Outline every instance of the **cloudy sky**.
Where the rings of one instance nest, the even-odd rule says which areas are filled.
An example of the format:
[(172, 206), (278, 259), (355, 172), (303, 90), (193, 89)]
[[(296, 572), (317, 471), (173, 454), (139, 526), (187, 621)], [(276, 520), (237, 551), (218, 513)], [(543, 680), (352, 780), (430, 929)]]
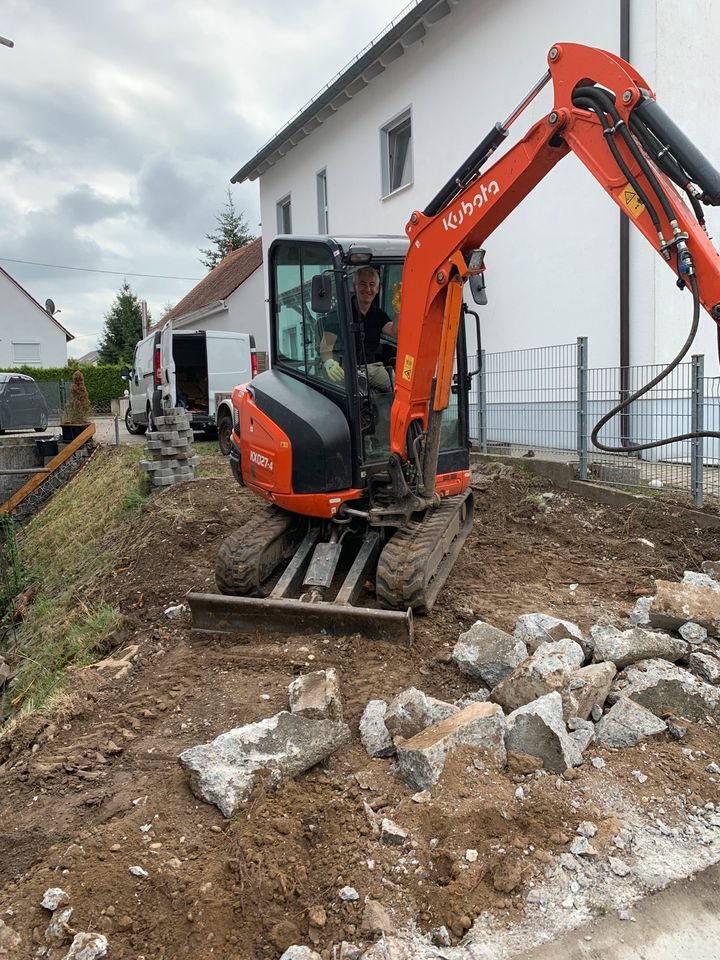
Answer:
[[(14, 49), (0, 45), (0, 264), (42, 304), (51, 297), (61, 311), (56, 317), (77, 339), (69, 345), (69, 355), (77, 357), (95, 347), (107, 312), (125, 276), (157, 320), (168, 303), (174, 304), (206, 273), (197, 256), (224, 205), (231, 175), (406, 6), (407, 0), (366, 0), (359, 6), (328, 0), (210, 0), (206, 3), (166, 0), (4, 0), (0, 8), (0, 35), (14, 41)], [(254, 232), (260, 232), (257, 184), (232, 186), (234, 199)], [(187, 279), (144, 279), (131, 274), (150, 274)], [(10, 261), (83, 268), (77, 271)]]

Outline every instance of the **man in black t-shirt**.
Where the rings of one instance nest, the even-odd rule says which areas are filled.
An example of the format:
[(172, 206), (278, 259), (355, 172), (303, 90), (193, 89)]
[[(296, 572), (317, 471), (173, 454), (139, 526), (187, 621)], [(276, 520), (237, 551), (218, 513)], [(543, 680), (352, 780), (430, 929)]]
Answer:
[[(354, 276), (355, 293), (352, 299), (353, 320), (355, 328), (355, 346), (358, 365), (360, 369), (367, 366), (369, 386), (381, 391), (389, 391), (391, 387), (390, 377), (380, 357), (380, 341), (382, 333), (397, 338), (398, 326), (397, 320), (393, 321), (383, 310), (374, 303), (379, 291), (380, 280), (378, 270), (369, 266), (358, 269)], [(329, 379), (338, 383), (344, 379), (344, 372), (341, 363), (333, 357), (333, 350), (337, 349), (338, 333), (326, 328), (320, 346), (320, 354)]]

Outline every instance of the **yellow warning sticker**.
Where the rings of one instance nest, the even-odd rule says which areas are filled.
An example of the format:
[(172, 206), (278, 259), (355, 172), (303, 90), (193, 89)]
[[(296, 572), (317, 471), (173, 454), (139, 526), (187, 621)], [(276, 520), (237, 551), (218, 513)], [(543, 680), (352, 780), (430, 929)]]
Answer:
[(628, 213), (637, 219), (645, 210), (645, 205), (640, 201), (634, 188), (628, 183), (620, 192), (619, 196), (620, 200), (627, 208)]
[(414, 358), (410, 355), (406, 354), (404, 360), (403, 371), (402, 376), (405, 381), (410, 381), (412, 377), (413, 368), (414, 364)]

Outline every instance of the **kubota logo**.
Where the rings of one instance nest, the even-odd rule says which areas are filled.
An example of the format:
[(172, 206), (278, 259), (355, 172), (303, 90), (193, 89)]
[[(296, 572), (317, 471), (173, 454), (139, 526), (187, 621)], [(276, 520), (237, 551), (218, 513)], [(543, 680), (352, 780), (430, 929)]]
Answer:
[(477, 213), (488, 200), (488, 195), (496, 195), (501, 191), (496, 181), (492, 180), (489, 184), (478, 184), (478, 191), (471, 200), (463, 200), (459, 206), (441, 220), (446, 231), (457, 229), (465, 220), (475, 216)]
[(270, 471), (273, 471), (273, 461), (266, 456), (252, 449), (250, 452), (250, 462)]

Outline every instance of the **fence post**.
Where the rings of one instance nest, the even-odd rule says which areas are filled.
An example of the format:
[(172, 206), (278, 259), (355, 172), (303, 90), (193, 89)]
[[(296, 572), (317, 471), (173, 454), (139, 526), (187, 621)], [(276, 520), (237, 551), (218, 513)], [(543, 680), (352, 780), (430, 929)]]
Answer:
[[(691, 376), (692, 380), (691, 389), (691, 432), (700, 432), (704, 430), (704, 355), (692, 355)], [(703, 507), (703, 484), (704, 438), (695, 436), (691, 441), (691, 490), (694, 506)]]
[(579, 479), (585, 482), (588, 478), (588, 447), (587, 424), (587, 358), (588, 346), (587, 337), (577, 337), (577, 448), (579, 463)]
[(481, 454), (487, 453), (487, 420), (486, 418), (487, 412), (486, 379), (485, 370), (486, 354), (485, 350), (480, 350), (479, 355), (478, 394), (478, 443)]

